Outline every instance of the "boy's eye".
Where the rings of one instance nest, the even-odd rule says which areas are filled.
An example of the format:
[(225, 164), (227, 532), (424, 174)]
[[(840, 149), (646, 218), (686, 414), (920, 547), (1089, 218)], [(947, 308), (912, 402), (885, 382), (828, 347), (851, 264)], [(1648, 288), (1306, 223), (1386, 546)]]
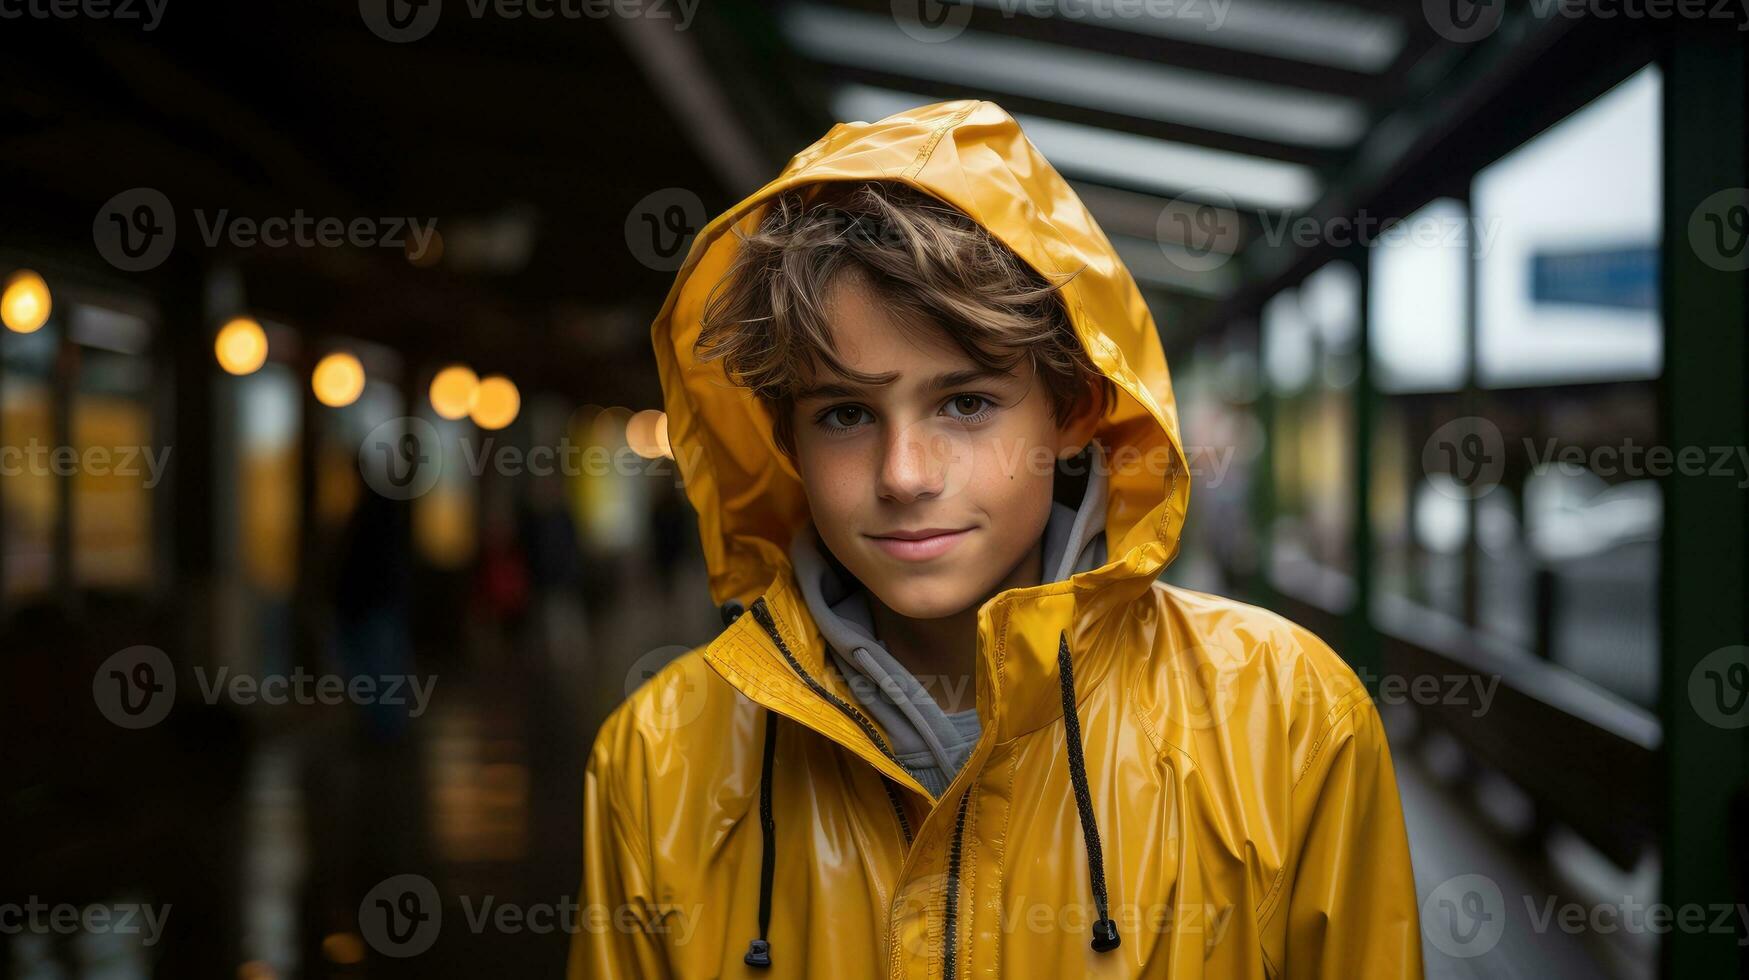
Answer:
[(963, 421), (978, 420), (994, 404), (985, 396), (973, 394), (963, 394), (956, 396), (950, 400), (947, 406), (950, 416)]
[(859, 406), (853, 405), (840, 405), (828, 409), (819, 416), (817, 420), (821, 425), (830, 430), (839, 430), (852, 428), (861, 422), (865, 410)]

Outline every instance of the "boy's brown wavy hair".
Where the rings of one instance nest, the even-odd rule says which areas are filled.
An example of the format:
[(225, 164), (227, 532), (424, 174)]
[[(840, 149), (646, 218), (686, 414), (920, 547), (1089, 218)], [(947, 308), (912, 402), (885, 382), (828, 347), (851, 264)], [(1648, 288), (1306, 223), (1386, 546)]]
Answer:
[(777, 445), (794, 458), (793, 405), (807, 368), (834, 372), (856, 383), (873, 383), (878, 377), (851, 370), (837, 357), (828, 323), (830, 290), (841, 274), (858, 273), (908, 331), (943, 333), (981, 367), (1010, 371), (1028, 359), (1051, 399), (1056, 423), (1065, 422), (1089, 397), (1111, 406), (1115, 387), (1091, 362), (1075, 334), (1059, 291), (1080, 269), (1053, 284), (962, 211), (908, 185), (885, 181), (819, 183), (781, 193), (752, 234), (734, 230), (742, 247), (707, 297), (694, 353), (699, 360), (721, 359), (731, 380), (752, 389), (771, 408)]

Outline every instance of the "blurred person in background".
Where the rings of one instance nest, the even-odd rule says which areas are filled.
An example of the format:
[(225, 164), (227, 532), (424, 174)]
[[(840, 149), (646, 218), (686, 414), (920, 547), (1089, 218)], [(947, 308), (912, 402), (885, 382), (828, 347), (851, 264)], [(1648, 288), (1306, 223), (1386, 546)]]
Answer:
[[(411, 566), (408, 504), (368, 490), (361, 492), (342, 539), (335, 582), (335, 639), (340, 663), (347, 678), (405, 676), (413, 672), (409, 617)], [(409, 719), (405, 708), (378, 700), (361, 706), (368, 736), (379, 741), (393, 740), (404, 734)]]

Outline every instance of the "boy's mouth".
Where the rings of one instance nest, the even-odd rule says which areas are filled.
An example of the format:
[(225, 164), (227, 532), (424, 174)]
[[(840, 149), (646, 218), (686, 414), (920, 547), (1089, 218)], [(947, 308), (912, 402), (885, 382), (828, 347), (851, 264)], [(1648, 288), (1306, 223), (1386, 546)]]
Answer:
[(878, 535), (865, 535), (886, 553), (895, 558), (907, 561), (922, 561), (938, 557), (954, 547), (970, 534), (973, 528), (952, 529), (944, 528), (926, 528), (915, 530), (897, 530)]

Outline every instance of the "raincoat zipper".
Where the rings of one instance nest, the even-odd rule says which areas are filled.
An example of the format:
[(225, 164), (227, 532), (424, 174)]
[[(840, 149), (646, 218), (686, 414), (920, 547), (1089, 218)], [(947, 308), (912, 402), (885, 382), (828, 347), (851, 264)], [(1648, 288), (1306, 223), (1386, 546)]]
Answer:
[(944, 910), (944, 951), (943, 980), (955, 980), (957, 973), (957, 922), (960, 872), (965, 822), (972, 787), (968, 786), (960, 801), (955, 818), (955, 829), (949, 853), (947, 872), (947, 886)]
[[(749, 608), (755, 619), (775, 644), (786, 661), (808, 687), (843, 713), (859, 726), (881, 752), (896, 764), (904, 768), (872, 722), (856, 708), (846, 702), (813, 678), (788, 648), (763, 597), (759, 597)], [(907, 851), (914, 842), (912, 832), (896, 791), (887, 776), (881, 773), (881, 783), (897, 820)]]

